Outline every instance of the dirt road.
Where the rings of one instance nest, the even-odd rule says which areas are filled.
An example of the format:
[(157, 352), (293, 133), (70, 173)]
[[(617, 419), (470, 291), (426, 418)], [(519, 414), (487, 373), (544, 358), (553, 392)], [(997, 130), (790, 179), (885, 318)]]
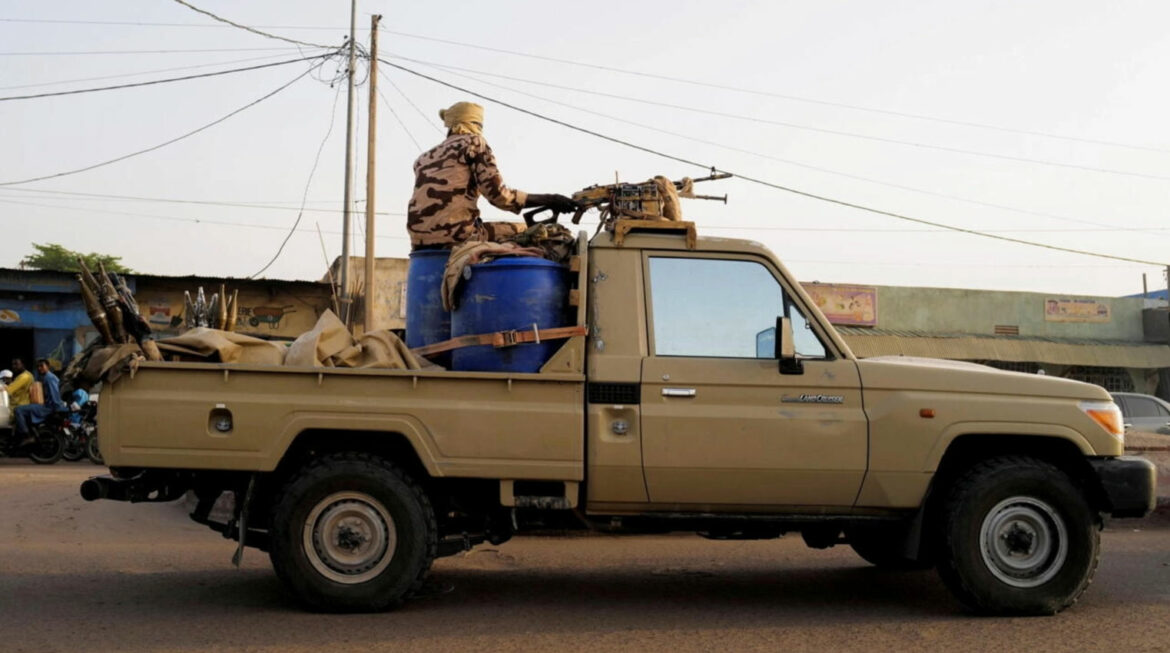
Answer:
[(188, 520), (179, 504), (131, 505), (105, 501), (87, 505), (76, 493), (81, 479), (104, 470), (87, 464), (40, 467), (4, 461), (0, 471), (0, 651), (141, 651), (590, 650), (681, 651), (685, 650), (880, 651), (995, 650), (1170, 651), (1170, 528), (1121, 521), (1103, 535), (1103, 559), (1095, 582), (1080, 603), (1057, 617), (1020, 619), (977, 618), (964, 613), (931, 572), (883, 572), (866, 565), (847, 548), (811, 551), (796, 537), (756, 542), (711, 542), (694, 536), (526, 538), (436, 562), (428, 594), (396, 612), (376, 615), (325, 615), (302, 612), (284, 593), (264, 554), (250, 549), (239, 571), (228, 564), (235, 544)]

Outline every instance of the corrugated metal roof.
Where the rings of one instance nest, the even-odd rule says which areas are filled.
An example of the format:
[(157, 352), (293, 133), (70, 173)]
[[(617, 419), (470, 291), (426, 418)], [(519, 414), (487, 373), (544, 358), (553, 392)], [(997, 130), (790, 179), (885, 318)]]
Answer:
[(917, 332), (840, 327), (839, 331), (855, 354), (861, 358), (885, 355), (899, 355), (964, 360), (987, 360), (1133, 368), (1170, 368), (1170, 346), (1162, 344), (1102, 340), (999, 336), (995, 337), (983, 337), (966, 334), (936, 334)]

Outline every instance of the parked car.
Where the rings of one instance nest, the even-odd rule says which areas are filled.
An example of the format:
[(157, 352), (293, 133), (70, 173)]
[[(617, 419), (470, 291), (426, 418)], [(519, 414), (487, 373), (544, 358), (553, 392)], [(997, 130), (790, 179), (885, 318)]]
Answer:
[(1111, 394), (1121, 409), (1126, 428), (1160, 433), (1170, 435), (1170, 403), (1157, 397), (1145, 394), (1117, 392)]

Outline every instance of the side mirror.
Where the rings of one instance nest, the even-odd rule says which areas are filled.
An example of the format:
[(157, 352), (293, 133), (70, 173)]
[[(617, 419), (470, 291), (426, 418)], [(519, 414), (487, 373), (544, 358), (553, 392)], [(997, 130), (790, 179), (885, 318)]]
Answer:
[(777, 317), (776, 321), (775, 358), (779, 359), (779, 373), (794, 375), (803, 374), (803, 362), (796, 357), (793, 331), (791, 319), (786, 317)]

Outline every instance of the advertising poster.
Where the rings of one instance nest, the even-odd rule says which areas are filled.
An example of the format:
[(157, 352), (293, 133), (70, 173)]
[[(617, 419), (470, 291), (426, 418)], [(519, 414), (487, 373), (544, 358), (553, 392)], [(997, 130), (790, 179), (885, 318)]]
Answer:
[(838, 325), (861, 326), (877, 326), (877, 288), (870, 286), (831, 284), (815, 284), (811, 283), (802, 285), (831, 324)]

